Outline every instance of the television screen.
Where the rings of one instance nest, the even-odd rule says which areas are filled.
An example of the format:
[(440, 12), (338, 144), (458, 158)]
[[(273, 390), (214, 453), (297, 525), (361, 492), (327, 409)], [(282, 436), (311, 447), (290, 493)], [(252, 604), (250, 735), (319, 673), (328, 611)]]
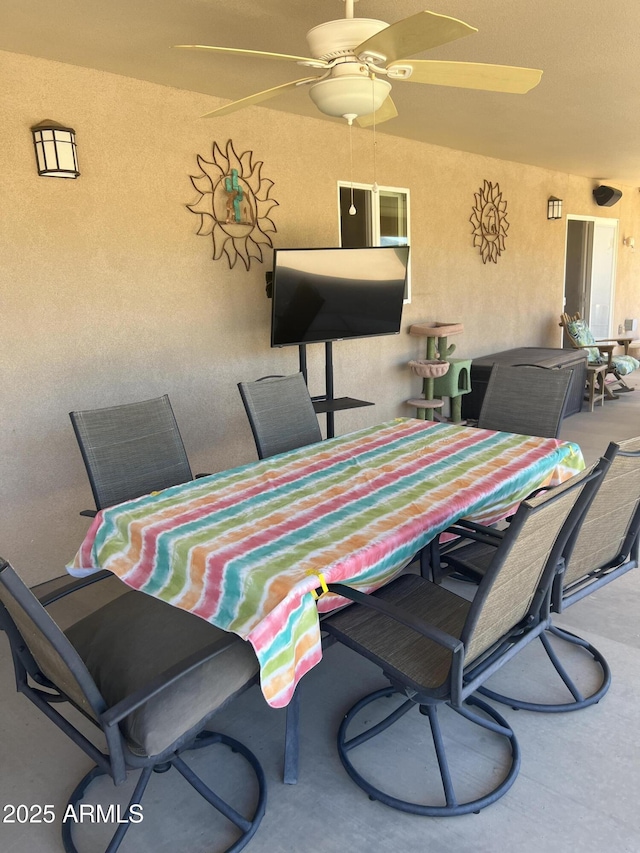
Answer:
[(277, 249), (274, 256), (271, 345), (275, 347), (382, 335), (397, 334), (400, 328), (409, 253), (409, 246), (397, 247), (298, 249)]

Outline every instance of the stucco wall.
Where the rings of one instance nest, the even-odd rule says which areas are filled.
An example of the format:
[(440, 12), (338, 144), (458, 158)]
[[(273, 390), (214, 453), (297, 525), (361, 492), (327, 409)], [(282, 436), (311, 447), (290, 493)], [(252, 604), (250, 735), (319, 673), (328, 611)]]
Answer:
[[(230, 271), (226, 259), (213, 262), (211, 239), (195, 236), (199, 220), (184, 206), (198, 200), (188, 176), (197, 174), (196, 154), (209, 159), (214, 140), (223, 148), (231, 138), (237, 152), (252, 151), (273, 186), (275, 246), (330, 246), (338, 244), (336, 181), (350, 179), (347, 125), (256, 108), (212, 121), (197, 118), (220, 103), (217, 99), (67, 65), (0, 52), (1, 234), (0, 240), (1, 382), (0, 552), (31, 582), (60, 573), (82, 539), (88, 524), (77, 512), (93, 503), (67, 412), (170, 394), (194, 471), (217, 471), (254, 459), (255, 451), (236, 387), (238, 380), (297, 370), (297, 350), (269, 347), (269, 304), (264, 291), (264, 272), (271, 267), (271, 250), (247, 272), (240, 262)], [(564, 198), (565, 212), (620, 217), (620, 236), (640, 233), (638, 189), (623, 188), (624, 197), (614, 209), (595, 207), (591, 180), (379, 135), (377, 150), (377, 183), (411, 190), (413, 301), (405, 310), (402, 335), (335, 345), (335, 392), (371, 400), (377, 405), (336, 415), (337, 433), (412, 412), (402, 402), (420, 391), (405, 362), (423, 354), (422, 342), (405, 333), (410, 323), (431, 320), (465, 323), (456, 355), (470, 357), (519, 345), (559, 345), (558, 315), (562, 309), (565, 223), (546, 220), (546, 200), (550, 194)], [(76, 182), (37, 177), (29, 127), (47, 117), (76, 128), (81, 176)], [(498, 183), (509, 206), (507, 248), (496, 264), (484, 264), (472, 243), (470, 217), (476, 193), (485, 179)], [(640, 314), (635, 283), (640, 254), (619, 247), (616, 321)], [(354, 129), (354, 181), (372, 182), (372, 132)], [(310, 347), (311, 391), (322, 392), (323, 350)]]

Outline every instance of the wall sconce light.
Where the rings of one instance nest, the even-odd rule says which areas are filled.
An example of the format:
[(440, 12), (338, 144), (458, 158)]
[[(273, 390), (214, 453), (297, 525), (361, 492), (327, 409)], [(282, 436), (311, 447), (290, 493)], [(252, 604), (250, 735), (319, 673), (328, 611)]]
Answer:
[(562, 200), (552, 196), (548, 200), (547, 217), (549, 220), (562, 219)]
[(38, 175), (45, 176), (67, 178), (75, 178), (79, 177), (75, 136), (74, 130), (49, 120), (45, 120), (31, 128), (37, 161)]
[(628, 246), (626, 247), (630, 248), (633, 252), (635, 248), (635, 241), (634, 237), (630, 236), (631, 237), (625, 237), (623, 240), (623, 245)]

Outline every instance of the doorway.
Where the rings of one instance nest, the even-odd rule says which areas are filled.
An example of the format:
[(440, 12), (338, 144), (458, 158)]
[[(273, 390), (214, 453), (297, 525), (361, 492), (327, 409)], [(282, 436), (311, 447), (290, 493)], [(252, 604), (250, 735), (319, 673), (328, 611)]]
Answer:
[[(615, 285), (618, 225), (618, 219), (586, 217), (567, 215), (567, 230), (565, 264), (564, 311), (571, 315), (578, 313), (586, 320), (596, 338), (610, 338)], [(562, 346), (568, 346), (569, 342), (565, 339)]]

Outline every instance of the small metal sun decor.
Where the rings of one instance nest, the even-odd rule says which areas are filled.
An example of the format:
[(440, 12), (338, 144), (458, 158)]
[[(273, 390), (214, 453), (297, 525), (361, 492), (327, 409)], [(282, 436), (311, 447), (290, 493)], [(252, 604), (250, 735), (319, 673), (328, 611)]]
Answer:
[(238, 157), (231, 140), (226, 144), (226, 156), (215, 142), (212, 149), (213, 163), (198, 155), (197, 161), (203, 173), (190, 177), (193, 186), (200, 194), (198, 201), (186, 207), (201, 218), (198, 236), (211, 236), (214, 248), (213, 259), (217, 260), (226, 254), (230, 268), (234, 267), (239, 256), (249, 271), (251, 259), (263, 262), (263, 247), (272, 247), (272, 242), (268, 232), (276, 232), (276, 225), (266, 214), (279, 203), (269, 197), (274, 182), (261, 177), (262, 160), (252, 165), (253, 152), (247, 151)]
[(485, 180), (483, 185), (478, 192), (474, 194), (475, 202), (470, 221), (473, 226), (473, 247), (479, 247), (484, 264), (489, 260), (497, 263), (498, 256), (505, 250), (506, 233), (509, 227), (506, 217), (507, 202), (503, 199), (498, 183), (493, 183)]

